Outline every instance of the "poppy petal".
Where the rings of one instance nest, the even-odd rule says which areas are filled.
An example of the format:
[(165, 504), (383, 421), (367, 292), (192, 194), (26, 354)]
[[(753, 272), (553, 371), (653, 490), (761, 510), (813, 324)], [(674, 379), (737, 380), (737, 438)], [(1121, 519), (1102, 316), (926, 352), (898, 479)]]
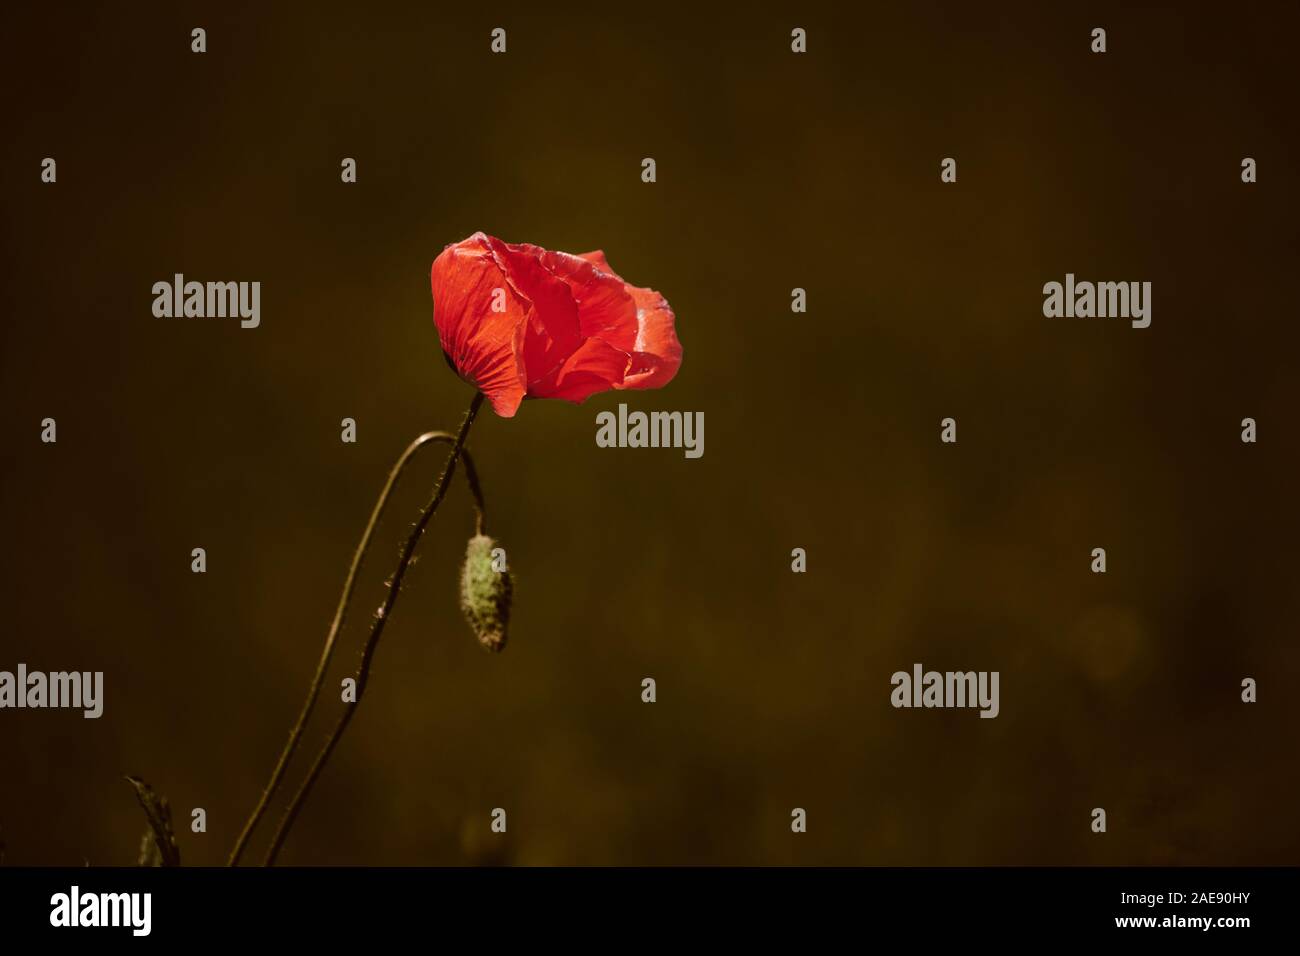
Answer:
[[(520, 330), (527, 317), (523, 302), (510, 291), (503, 275), (486, 249), (477, 245), (472, 237), (464, 243), (449, 247), (435, 260), (431, 269), (431, 287), (435, 309), (435, 320), (442, 347), (459, 374), (487, 396), (497, 413), (503, 417), (512, 417), (526, 393), (526, 384), (519, 360)], [(505, 311), (493, 311), (494, 298), (502, 303)], [(504, 294), (496, 295), (495, 290), (505, 288)]]
[(491, 253), (515, 296), (523, 301), (525, 318), (523, 341), (520, 355), (526, 384), (531, 391), (535, 384), (552, 382), (565, 362), (583, 342), (577, 306), (567, 284), (552, 274), (542, 262), (543, 249), (526, 244), (511, 245), (489, 237)]
[(540, 398), (556, 398), (579, 403), (594, 394), (620, 387), (629, 362), (629, 354), (597, 338), (587, 340), (565, 363), (552, 380), (530, 387), (530, 394)]
[(674, 378), (681, 365), (682, 348), (676, 335), (674, 314), (663, 296), (653, 290), (628, 287), (638, 306), (637, 312), (639, 327), (636, 345), (624, 380), (619, 388), (646, 389), (663, 387)]
[(568, 285), (572, 296), (577, 304), (582, 336), (589, 338), (596, 337), (625, 352), (631, 352), (635, 345), (637, 331), (636, 306), (623, 281), (612, 273), (602, 270), (584, 258), (560, 252), (545, 252), (542, 262), (549, 270)]
[(480, 232), (444, 249), (431, 266), (434, 317), (444, 352), (458, 374), (485, 393), (500, 416), (513, 417), (524, 397), (558, 398), (578, 403), (603, 390), (656, 388), (669, 382), (680, 368), (682, 349), (675, 332), (675, 316), (664, 297), (654, 290), (629, 285), (610, 266), (601, 250), (575, 256), (524, 243), (510, 244)]

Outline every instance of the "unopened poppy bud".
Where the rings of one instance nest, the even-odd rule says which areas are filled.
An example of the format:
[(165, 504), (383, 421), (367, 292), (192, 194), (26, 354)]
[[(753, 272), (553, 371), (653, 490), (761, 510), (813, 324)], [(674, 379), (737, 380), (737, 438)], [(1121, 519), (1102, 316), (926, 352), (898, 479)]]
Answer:
[(506, 644), (512, 596), (512, 579), (504, 560), (505, 554), (491, 537), (479, 534), (471, 538), (468, 544), (461, 576), (461, 605), (467, 620), (478, 641), (486, 648), (495, 652), (502, 650)]

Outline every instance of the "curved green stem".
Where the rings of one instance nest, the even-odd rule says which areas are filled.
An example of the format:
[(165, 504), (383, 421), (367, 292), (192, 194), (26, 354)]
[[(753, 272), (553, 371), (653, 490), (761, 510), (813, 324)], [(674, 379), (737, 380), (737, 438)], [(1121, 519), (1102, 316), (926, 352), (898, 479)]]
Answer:
[[(305, 779), (289, 805), (273, 837), (262, 865), (269, 866), (273, 864), (302, 806), (333, 751), (342, 737), (362, 700), (376, 648), (400, 592), (402, 582), (414, 556), (415, 550), (426, 528), (445, 496), (464, 448), (467, 436), (484, 398), (483, 393), (476, 393), (453, 444), (447, 463), (431, 498), (410, 533), (404, 546), (384, 602), (375, 615), (356, 676), (355, 701), (347, 705)], [(480, 499), (478, 528), (483, 528), (483, 517)], [(477, 475), (471, 478), (471, 487), (477, 487)]]
[[(305, 701), (284, 748), (257, 805), (247, 821), (228, 859), (228, 866), (237, 865), (253, 833), (278, 788), (295, 753), (315, 706), (352, 598), (359, 570), (367, 552), (371, 539), (400, 476), (409, 462), (422, 447), (433, 442), (445, 442), (453, 445), (452, 459), (443, 478), (449, 480), (457, 454), (464, 458), (466, 479), (474, 500), (476, 519), (476, 533), (484, 533), (486, 517), (484, 500), (476, 469), (468, 449), (464, 447), (464, 433), (458, 436), (444, 431), (430, 431), (419, 436), (408, 446), (391, 470), (354, 554), (326, 641)], [(471, 412), (461, 429), (465, 434), (482, 398), (479, 394), (471, 405)], [(395, 591), (390, 589), (390, 598), (395, 601)]]

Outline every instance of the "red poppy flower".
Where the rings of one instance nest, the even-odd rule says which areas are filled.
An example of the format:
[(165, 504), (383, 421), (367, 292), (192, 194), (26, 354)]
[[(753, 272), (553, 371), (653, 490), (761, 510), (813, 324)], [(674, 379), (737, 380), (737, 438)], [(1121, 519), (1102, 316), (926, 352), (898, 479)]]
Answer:
[(457, 373), (484, 393), (499, 416), (512, 417), (525, 397), (563, 399), (577, 403), (594, 394), (612, 389), (646, 389), (664, 386), (676, 375), (683, 353), (675, 333), (673, 311), (659, 292), (629, 285), (611, 269), (600, 250), (579, 256), (526, 244), (509, 244), (480, 232), (447, 247), (432, 263), (431, 278), (435, 322), (446, 357)]

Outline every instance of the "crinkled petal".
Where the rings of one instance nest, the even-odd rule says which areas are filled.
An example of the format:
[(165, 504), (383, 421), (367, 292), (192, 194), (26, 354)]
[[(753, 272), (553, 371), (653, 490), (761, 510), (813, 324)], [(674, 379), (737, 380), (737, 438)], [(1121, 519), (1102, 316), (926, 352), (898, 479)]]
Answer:
[(615, 348), (629, 353), (634, 349), (638, 329), (635, 303), (622, 279), (608, 271), (600, 268), (585, 258), (561, 252), (545, 252), (542, 263), (555, 275), (567, 284), (578, 309), (581, 333), (585, 338), (599, 338)]
[[(482, 391), (501, 417), (512, 417), (526, 393), (526, 381), (519, 357), (523, 326), (527, 318), (525, 303), (509, 289), (509, 285), (486, 245), (486, 239), (481, 233), (461, 243), (448, 247), (435, 260), (431, 269), (431, 288), (434, 301), (434, 317), (443, 349), (459, 375)], [(493, 311), (494, 299), (504, 303), (504, 311)], [(494, 296), (494, 289), (505, 289), (504, 296)]]
[(509, 244), (489, 238), (492, 254), (515, 295), (524, 302), (525, 325), (520, 356), (523, 367), (526, 386), (531, 394), (538, 385), (545, 387), (554, 381), (564, 364), (583, 343), (577, 305), (566, 283), (551, 273), (543, 262), (544, 249), (526, 244)]
[(595, 393), (613, 389), (648, 389), (669, 383), (681, 365), (682, 349), (675, 332), (673, 311), (659, 292), (629, 285), (611, 268), (600, 250), (578, 256), (526, 244), (510, 244), (481, 233), (446, 248), (430, 270), (436, 322), (443, 348), (458, 373), (485, 393), (500, 416), (513, 417), (524, 397), (557, 398), (579, 403)]
[(620, 387), (629, 362), (629, 354), (597, 338), (587, 340), (567, 361), (552, 380), (530, 387), (529, 394), (539, 398), (557, 398), (579, 403), (594, 394)]
[(682, 348), (675, 332), (675, 316), (664, 297), (654, 290), (627, 286), (637, 306), (638, 334), (627, 372), (622, 384), (615, 387), (630, 389), (646, 389), (663, 387), (675, 377), (682, 361)]

